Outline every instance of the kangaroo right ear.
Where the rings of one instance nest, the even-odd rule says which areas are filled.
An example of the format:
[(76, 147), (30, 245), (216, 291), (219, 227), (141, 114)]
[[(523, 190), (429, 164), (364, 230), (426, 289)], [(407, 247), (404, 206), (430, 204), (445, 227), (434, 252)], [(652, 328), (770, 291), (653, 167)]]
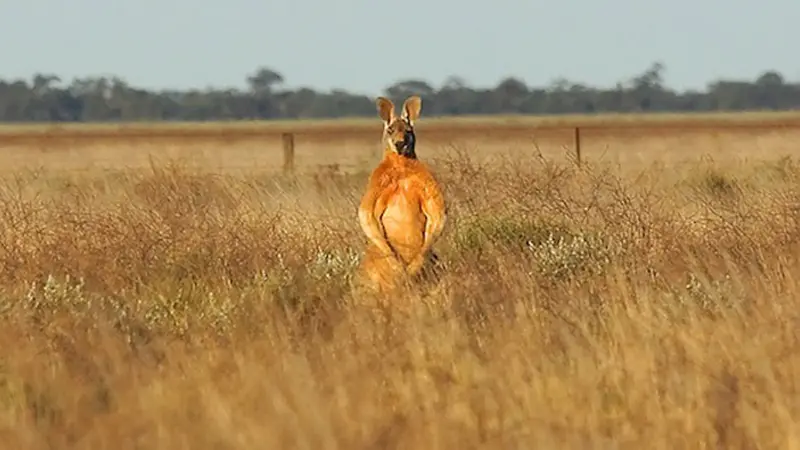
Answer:
[(418, 95), (414, 95), (407, 98), (403, 105), (403, 116), (409, 120), (412, 124), (419, 118), (421, 109), (421, 99)]
[(388, 124), (393, 119), (395, 112), (395, 107), (392, 101), (390, 99), (380, 96), (382, 97), (378, 97), (376, 103), (379, 115), (384, 122)]

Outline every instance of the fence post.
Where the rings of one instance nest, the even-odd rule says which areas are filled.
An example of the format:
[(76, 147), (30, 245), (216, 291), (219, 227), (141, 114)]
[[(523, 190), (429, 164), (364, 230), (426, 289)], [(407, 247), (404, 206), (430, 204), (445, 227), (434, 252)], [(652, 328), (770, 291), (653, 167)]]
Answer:
[(581, 152), (581, 138), (580, 127), (576, 126), (574, 129), (574, 147), (577, 164), (580, 168), (582, 159)]
[(294, 171), (295, 148), (294, 137), (294, 133), (282, 133), (283, 159), (283, 171), (286, 173), (290, 173)]

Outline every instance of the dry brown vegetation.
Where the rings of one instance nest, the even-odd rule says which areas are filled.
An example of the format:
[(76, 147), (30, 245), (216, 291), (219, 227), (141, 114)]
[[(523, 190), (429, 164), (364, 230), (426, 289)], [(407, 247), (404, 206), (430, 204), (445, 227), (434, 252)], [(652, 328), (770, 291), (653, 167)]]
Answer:
[[(579, 169), (564, 156), (558, 136), (540, 140), (541, 154), (527, 137), (484, 136), (483, 141), (442, 136), (429, 142), (420, 131), (418, 150), (445, 186), (451, 217), (437, 250), (448, 269), (437, 291), (425, 297), (415, 291), (393, 300), (398, 307), (371, 309), (352, 294), (348, 283), (366, 244), (355, 215), (370, 167), (321, 170), (310, 163), (295, 177), (273, 174), (258, 143), (117, 143), (77, 149), (66, 141), (39, 148), (6, 148), (0, 194), (0, 438), (5, 448), (215, 448), (414, 448), (578, 448), (795, 448), (800, 446), (800, 341), (800, 164), (788, 155), (797, 150), (797, 132), (759, 134), (734, 132), (587, 138), (586, 164)], [(365, 145), (335, 141), (302, 147), (325, 163), (376, 148), (380, 129)]]

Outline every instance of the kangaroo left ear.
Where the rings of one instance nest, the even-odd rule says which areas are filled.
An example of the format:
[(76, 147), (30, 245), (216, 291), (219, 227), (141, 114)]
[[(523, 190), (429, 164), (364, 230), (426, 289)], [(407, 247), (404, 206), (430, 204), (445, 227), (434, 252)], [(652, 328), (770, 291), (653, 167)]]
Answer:
[(376, 101), (376, 105), (378, 110), (379, 116), (386, 124), (390, 123), (394, 116), (394, 111), (395, 107), (393, 103), (390, 99), (383, 97), (378, 97)]
[(419, 118), (421, 110), (421, 97), (414, 95), (406, 99), (403, 105), (403, 110), (402, 115), (412, 124)]

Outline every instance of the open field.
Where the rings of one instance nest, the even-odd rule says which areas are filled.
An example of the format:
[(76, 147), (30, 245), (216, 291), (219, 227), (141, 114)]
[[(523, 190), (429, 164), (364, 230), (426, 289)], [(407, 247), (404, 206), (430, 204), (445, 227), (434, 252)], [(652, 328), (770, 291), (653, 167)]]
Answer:
[[(147, 168), (154, 161), (178, 160), (184, 164), (224, 172), (247, 170), (279, 171), (284, 163), (282, 133), (291, 133), (295, 140), (295, 167), (298, 172), (313, 173), (321, 170), (362, 171), (374, 166), (380, 156), (376, 148), (381, 123), (376, 119), (227, 123), (18, 125), (0, 126), (0, 168), (6, 172), (33, 167), (55, 167), (61, 170), (87, 171), (96, 169)], [(582, 159), (620, 165), (626, 169), (637, 170), (654, 162), (673, 164), (697, 159), (698, 153), (714, 159), (763, 159), (792, 153), (800, 136), (800, 112), (736, 114), (682, 114), (563, 116), (529, 118), (515, 117), (424, 118), (417, 127), (426, 157), (437, 157), (458, 149), (470, 152), (472, 158), (485, 163), (499, 156), (523, 157), (539, 152), (551, 159), (573, 158), (575, 153), (574, 128), (580, 126)]]
[[(761, 112), (667, 113), (635, 114), (568, 114), (553, 116), (531, 116), (509, 115), (444, 117), (428, 117), (418, 125), (420, 130), (429, 130), (479, 127), (496, 129), (501, 128), (510, 129), (522, 127), (552, 128), (581, 126), (605, 128), (614, 127), (638, 127), (644, 125), (655, 127), (668, 126), (707, 127), (724, 128), (797, 126), (800, 122), (800, 111), (765, 111)], [(43, 124), (37, 123), (0, 124), (0, 136), (53, 133), (97, 135), (122, 134), (135, 135), (143, 133), (173, 133), (182, 134), (227, 133), (256, 135), (280, 132), (329, 132), (342, 129), (359, 132), (374, 129), (375, 118), (342, 118), (344, 119), (246, 121), (224, 122), (186, 122), (90, 123)]]
[(445, 186), (451, 217), (437, 249), (448, 270), (432, 295), (414, 291), (393, 300), (393, 307), (371, 307), (347, 285), (365, 243), (356, 221), (356, 205), (376, 155), (380, 124), (376, 118), (374, 135), (350, 137), (344, 132), (297, 135), (298, 174), (280, 175), (280, 144), (263, 137), (191, 137), (7, 140), (0, 160), (0, 443), (15, 449), (76, 448), (218, 449), (259, 448), (425, 449), (530, 448), (553, 449), (800, 448), (800, 194), (799, 129), (709, 128), (585, 132), (583, 167), (569, 162), (570, 132), (547, 131), (531, 140), (528, 131), (451, 129), (420, 131), (418, 149)]

